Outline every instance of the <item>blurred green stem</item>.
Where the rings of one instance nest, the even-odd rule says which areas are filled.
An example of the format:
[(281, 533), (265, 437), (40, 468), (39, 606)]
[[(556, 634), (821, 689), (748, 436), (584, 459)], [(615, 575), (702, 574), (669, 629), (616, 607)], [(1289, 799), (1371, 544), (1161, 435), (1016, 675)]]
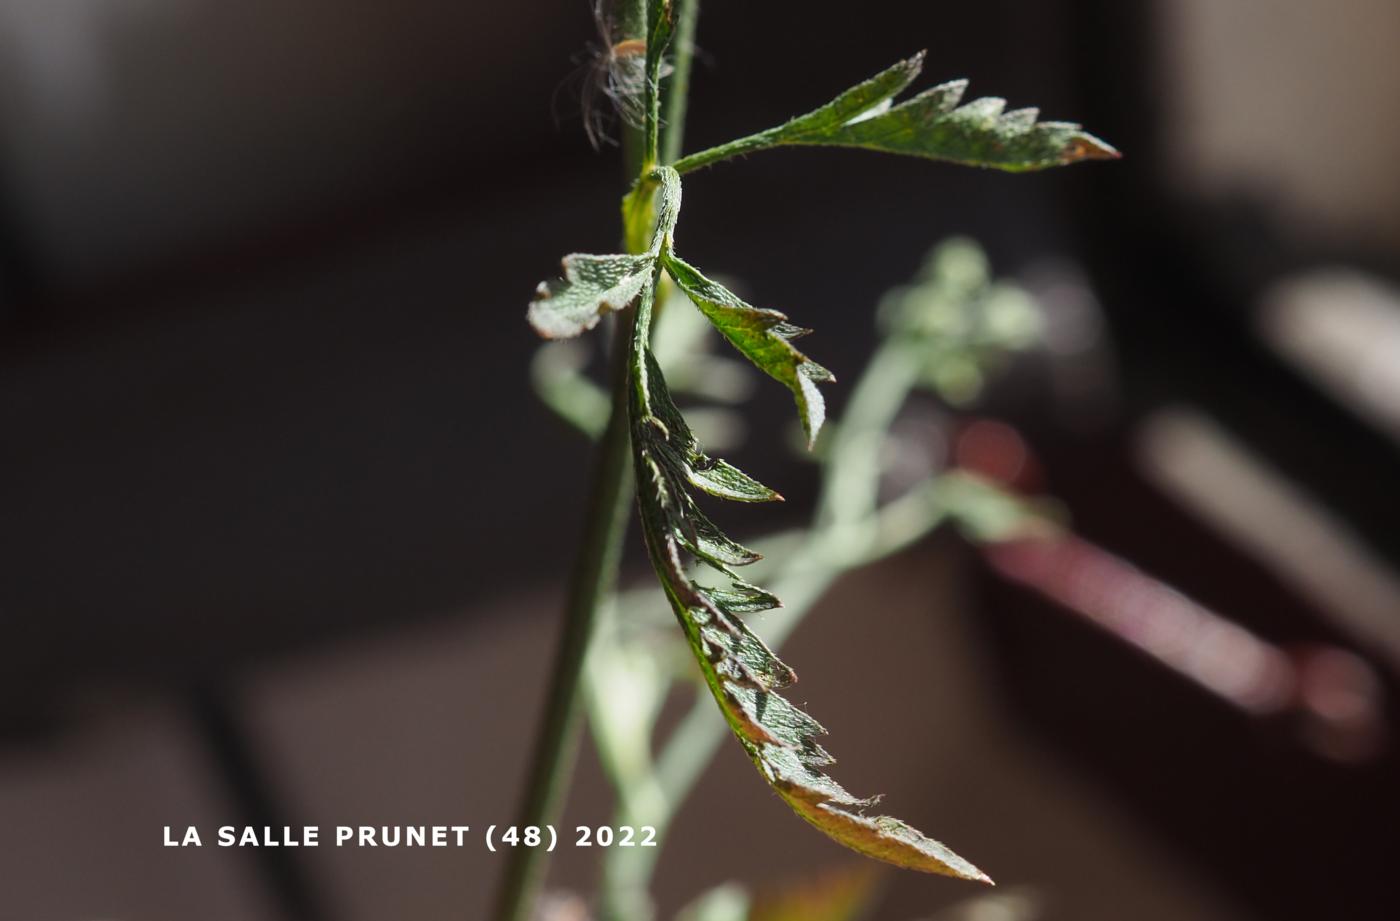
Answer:
[[(557, 818), (576, 758), (581, 707), (581, 679), (600, 607), (611, 597), (615, 586), (632, 494), (630, 442), (626, 408), (628, 342), (634, 313), (629, 309), (616, 318), (610, 362), (612, 411), (597, 450), (589, 491), (585, 523), (569, 585), (563, 628), (550, 677), (550, 684), (516, 825), (520, 828), (552, 824)], [(541, 848), (518, 846), (509, 851), (493, 914), (494, 921), (527, 921), (532, 917), (545, 867), (546, 852)], [(645, 144), (640, 130), (628, 128), (623, 141), (625, 177), (629, 186), (642, 175)], [(626, 0), (620, 11), (622, 39), (646, 36), (645, 0)], [(627, 242), (647, 238), (649, 230), (624, 225), (623, 237)]]

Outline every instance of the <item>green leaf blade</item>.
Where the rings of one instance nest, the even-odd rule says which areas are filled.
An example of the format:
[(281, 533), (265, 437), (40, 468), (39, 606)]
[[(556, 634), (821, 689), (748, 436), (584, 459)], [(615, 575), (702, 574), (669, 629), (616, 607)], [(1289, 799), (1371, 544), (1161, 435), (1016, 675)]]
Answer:
[(1089, 160), (1119, 159), (1119, 151), (1074, 123), (1038, 120), (1038, 110), (1026, 108), (1005, 112), (1005, 100), (990, 96), (959, 106), (967, 87), (967, 80), (948, 81), (892, 106), (892, 98), (909, 85), (920, 70), (923, 54), (903, 61), (843, 93), (828, 104), (770, 129), (684, 157), (674, 165), (683, 174), (729, 158), (781, 146), (825, 146), (858, 148), (1012, 172), (1039, 170)]
[(1038, 170), (1086, 160), (1119, 158), (1118, 151), (1071, 122), (1038, 121), (1038, 109), (1020, 109), (1006, 113), (1004, 99), (986, 96), (958, 106), (968, 82), (960, 79), (930, 89), (875, 117), (847, 124), (831, 131), (782, 137), (785, 144), (854, 147), (1015, 172)]
[(780, 795), (800, 816), (839, 843), (866, 856), (904, 868), (989, 884), (993, 882), (985, 873), (947, 847), (904, 822), (889, 816), (868, 816), (827, 803), (817, 804), (779, 791)]
[[(727, 676), (723, 659), (716, 663), (706, 654), (699, 628), (693, 627), (692, 645), (706, 681), (732, 730), (763, 777), (795, 813), (836, 842), (866, 856), (904, 868), (990, 884), (991, 878), (941, 843), (892, 816), (866, 816), (862, 811), (876, 800), (856, 797), (819, 769), (834, 760), (816, 740), (826, 732), (816, 721), (773, 691), (746, 687)], [(763, 666), (747, 663), (750, 670)]]
[(790, 341), (806, 331), (789, 324), (785, 315), (776, 311), (753, 307), (673, 254), (663, 252), (662, 257), (668, 274), (725, 338), (757, 367), (792, 390), (809, 446), (813, 444), (825, 419), (825, 401), (816, 384), (835, 380), (834, 375), (793, 346)]
[[(717, 611), (719, 618), (709, 626), (701, 627), (700, 634), (709, 647), (707, 653), (724, 679), (749, 692), (761, 693), (789, 687), (797, 680), (792, 669), (776, 657), (740, 618), (734, 616), (721, 605), (691, 609), (691, 616), (698, 621), (705, 620), (708, 613)], [(707, 592), (696, 587), (703, 598), (714, 600)]]
[(843, 92), (829, 103), (811, 112), (792, 120), (777, 130), (786, 134), (796, 134), (837, 130), (855, 120), (878, 113), (879, 108), (908, 87), (921, 72), (926, 53), (921, 51), (912, 57), (898, 62), (875, 76)]
[(781, 601), (774, 595), (758, 587), (736, 579), (730, 589), (703, 589), (715, 603), (731, 613), (740, 614), (757, 613), (781, 607)]
[(679, 174), (671, 166), (660, 166), (639, 179), (623, 200), (622, 207), (624, 225), (636, 233), (627, 240), (629, 251), (647, 254), (654, 258), (671, 240), (681, 207), (682, 189)]
[[(729, 567), (753, 562), (758, 555), (725, 537), (701, 511), (683, 485), (689, 481), (690, 458), (701, 453), (669, 395), (661, 372), (644, 338), (635, 339), (632, 365), (639, 384), (629, 405), (643, 534), (652, 564), (704, 678), (728, 725), (763, 777), (796, 813), (838, 843), (867, 856), (906, 868), (990, 883), (985, 874), (938, 842), (893, 817), (864, 815), (863, 811), (875, 801), (854, 796), (821, 770), (834, 761), (818, 741), (826, 732), (817, 721), (776, 692), (796, 681), (796, 675), (746, 625), (738, 614), (772, 608), (779, 604), (777, 597), (736, 577)], [(730, 576), (729, 589), (708, 589), (687, 577), (682, 551)], [(763, 331), (770, 334), (783, 323), (781, 315), (728, 305), (760, 316)], [(677, 261), (677, 271), (696, 289), (704, 279)], [(782, 332), (791, 339), (796, 328), (785, 327)], [(786, 346), (786, 337), (772, 336)]]
[(694, 505), (694, 501), (687, 496), (683, 504), (685, 508), (685, 519), (682, 526), (677, 526), (676, 535), (690, 553), (728, 575), (730, 567), (750, 565), (762, 559), (761, 555), (728, 537)]
[(647, 287), (654, 265), (655, 256), (570, 254), (562, 262), (563, 278), (539, 285), (527, 311), (528, 322), (540, 336), (549, 339), (571, 338), (593, 328), (607, 313), (624, 309)]
[(648, 350), (645, 358), (647, 397), (653, 425), (660, 424), (659, 434), (663, 436), (663, 444), (656, 445), (656, 451), (669, 461), (669, 466), (695, 487), (714, 496), (740, 502), (761, 502), (784, 501), (782, 496), (722, 459), (711, 459), (700, 448), (689, 426), (676, 406), (653, 354)]
[(711, 495), (733, 501), (757, 503), (764, 502), (783, 501), (783, 497), (775, 491), (753, 479), (737, 468), (722, 460), (712, 460), (705, 466), (693, 464), (687, 466), (687, 479), (693, 485)]

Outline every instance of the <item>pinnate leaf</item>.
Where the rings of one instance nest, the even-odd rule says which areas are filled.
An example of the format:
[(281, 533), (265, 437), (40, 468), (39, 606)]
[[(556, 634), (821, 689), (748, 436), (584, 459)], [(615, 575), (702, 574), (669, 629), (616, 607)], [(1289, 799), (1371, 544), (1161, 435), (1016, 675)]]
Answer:
[(922, 69), (923, 53), (901, 62), (836, 97), (831, 103), (769, 130), (683, 158), (676, 166), (683, 173), (732, 156), (780, 146), (824, 146), (853, 147), (1015, 172), (1038, 170), (1088, 160), (1116, 159), (1121, 155), (1110, 145), (1073, 123), (1038, 120), (1038, 110), (1029, 107), (1006, 112), (1006, 100), (991, 96), (960, 104), (967, 88), (967, 80), (953, 80), (924, 91), (903, 102), (892, 105), (893, 97), (907, 87)]
[(967, 80), (956, 80), (931, 88), (881, 114), (847, 123), (833, 130), (786, 135), (782, 143), (856, 147), (1017, 172), (1067, 165), (1081, 160), (1118, 158), (1115, 149), (1084, 131), (1078, 124), (1038, 120), (1038, 110), (1029, 107), (1006, 112), (1006, 100), (988, 96), (958, 105), (967, 88)]
[[(897, 819), (863, 813), (874, 801), (854, 797), (821, 770), (834, 761), (818, 741), (826, 731), (812, 718), (777, 692), (795, 682), (796, 674), (753, 633), (741, 616), (778, 606), (778, 598), (736, 576), (733, 569), (758, 560), (758, 555), (728, 538), (703, 513), (688, 490), (713, 485), (704, 474), (724, 470), (724, 486), (709, 490), (720, 496), (731, 490), (745, 499), (765, 488), (722, 462), (706, 458), (672, 400), (645, 333), (655, 298), (654, 286), (642, 292), (630, 359), (632, 386), (629, 410), (643, 534), (653, 566), (710, 690), (731, 729), (763, 777), (795, 812), (839, 843), (868, 856), (907, 868), (981, 881), (988, 878), (952, 851)], [(769, 373), (792, 380), (801, 406), (804, 395), (796, 382), (809, 362), (788, 344), (794, 332), (782, 315), (750, 307), (673, 256), (666, 247), (661, 254), (665, 267), (726, 337)], [(710, 565), (730, 578), (730, 586), (719, 589), (705, 587), (690, 577), (683, 554)]]
[(833, 760), (817, 739), (826, 732), (817, 722), (776, 692), (795, 678), (791, 670), (745, 627), (724, 594), (683, 581), (674, 542), (656, 532), (654, 507), (644, 495), (642, 502), (649, 545), (662, 561), (658, 567), (675, 613), (685, 630), (705, 680), (736, 737), (761, 774), (793, 811), (837, 842), (860, 853), (905, 868), (989, 883), (989, 878), (953, 851), (896, 818), (863, 814), (874, 801), (853, 796), (821, 770)]

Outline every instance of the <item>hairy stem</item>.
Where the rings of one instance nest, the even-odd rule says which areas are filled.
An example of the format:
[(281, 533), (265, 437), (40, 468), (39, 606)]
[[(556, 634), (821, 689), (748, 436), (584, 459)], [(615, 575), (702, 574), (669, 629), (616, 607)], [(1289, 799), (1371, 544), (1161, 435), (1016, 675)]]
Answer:
[[(617, 402), (600, 444), (591, 481), (586, 519), (570, 583), (563, 631), (556, 653), (545, 708), (516, 825), (522, 828), (553, 823), (574, 765), (579, 733), (580, 696), (579, 685), (599, 606), (610, 595), (615, 584), (632, 492), (629, 453), (630, 442), (625, 405)], [(545, 850), (521, 845), (510, 850), (494, 916), (497, 921), (525, 921), (530, 917), (544, 870)], [(614, 394), (625, 399), (627, 318), (616, 325), (613, 362)]]
[[(644, 127), (629, 125), (624, 118), (621, 145), (623, 154), (626, 180), (630, 183), (636, 180), (643, 172), (646, 155), (647, 133)], [(618, 0), (616, 7), (618, 22), (618, 37), (623, 40), (632, 39), (645, 39), (647, 34), (647, 0)]]
[[(611, 597), (617, 577), (633, 491), (627, 406), (629, 344), (634, 313), (629, 309), (616, 317), (610, 359), (612, 409), (596, 453), (589, 489), (585, 521), (569, 583), (563, 631), (557, 648), (548, 691), (516, 825), (521, 828), (551, 824), (556, 819), (575, 764), (580, 726), (582, 676), (600, 607)], [(493, 913), (494, 921), (528, 921), (532, 916), (545, 869), (546, 851), (521, 845), (510, 850)], [(642, 172), (646, 142), (640, 129), (628, 129), (623, 142), (625, 181), (634, 183)], [(643, 37), (646, 20), (644, 0), (627, 0), (621, 9), (623, 37)], [(623, 238), (635, 252), (632, 241), (647, 237), (624, 218)]]
[(682, 175), (707, 167), (721, 161), (781, 146), (783, 142), (780, 138), (781, 126), (738, 139), (680, 158), (673, 164), (678, 173)]
[(683, 142), (684, 126), (694, 51), (694, 41), (698, 24), (699, 0), (675, 0), (675, 30), (672, 42), (672, 70), (667, 82), (662, 114), (660, 163), (673, 164), (680, 156)]
[[(600, 608), (613, 596), (633, 491), (628, 412), (630, 343), (640, 322), (648, 324), (641, 334), (649, 334), (649, 313), (630, 309), (616, 316), (610, 361), (612, 411), (597, 450), (583, 532), (570, 581), (564, 626), (551, 675), (551, 682), (516, 825), (521, 828), (551, 824), (556, 818), (576, 760), (583, 697), (581, 683)], [(545, 867), (546, 853), (543, 849), (518, 846), (510, 850), (494, 913), (494, 921), (527, 921), (533, 914)], [(689, 34), (678, 52), (676, 75), (666, 102), (668, 146), (679, 143), (692, 38), (699, 0), (681, 0), (681, 22), (689, 22)], [(657, 104), (653, 97), (650, 125), (627, 130), (623, 141), (625, 180), (635, 186), (651, 167), (656, 154)], [(651, 208), (623, 208), (623, 239), (630, 253), (642, 252), (650, 235)], [(622, 39), (647, 37), (646, 0), (625, 0), (619, 7)]]

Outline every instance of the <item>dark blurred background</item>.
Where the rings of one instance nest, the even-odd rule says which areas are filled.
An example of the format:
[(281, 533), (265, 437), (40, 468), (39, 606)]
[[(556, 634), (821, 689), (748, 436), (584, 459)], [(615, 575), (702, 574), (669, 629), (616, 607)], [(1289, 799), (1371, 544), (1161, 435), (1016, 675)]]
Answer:
[[(588, 449), (532, 396), (524, 303), (566, 252), (613, 250), (621, 170), (615, 150), (592, 153), (580, 128), (574, 62), (595, 33), (586, 1), (333, 3), (328, 0), (0, 0), (0, 919), (477, 917), (500, 859), (484, 852), (163, 850), (161, 825), (508, 822), (540, 697), (588, 466)], [(1400, 422), (1400, 156), (1399, 7), (1391, 0), (994, 0), (973, 4), (867, 0), (855, 8), (712, 2), (704, 5), (686, 146), (693, 150), (781, 121), (924, 46), (928, 81), (967, 75), (973, 91), (1082, 123), (1126, 152), (1124, 161), (1018, 177), (841, 150), (761, 154), (688, 178), (680, 237), (685, 254), (816, 330), (807, 350), (852, 381), (875, 343), (874, 306), (945, 235), (968, 234), (1042, 300), (1049, 336), (976, 406), (941, 418), (955, 460), (1066, 504), (1081, 542), (1049, 560), (1021, 547), (979, 549), (944, 536), (842, 586), (794, 641), (791, 659), (855, 789), (887, 789), (896, 809), (972, 856), (1023, 898), (939, 917), (1086, 919), (1380, 918), (1398, 910), (1388, 883), (1400, 813), (1393, 700), (1400, 668), (1400, 491), (1394, 487)], [(729, 877), (757, 883), (845, 859), (775, 803), (735, 751), (726, 751), (677, 828), (660, 880), (663, 908)], [(791, 414), (786, 395), (762, 387), (745, 465), (788, 495), (788, 524), (809, 508), (816, 476), (774, 436)], [(859, 698), (927, 689), (916, 732), (880, 724), (844, 693), (840, 657), (856, 643), (909, 668), (868, 667)], [(895, 877), (880, 919), (927, 917), (969, 894), (954, 883)], [(570, 817), (606, 818), (605, 787), (586, 756)], [(595, 856), (565, 853), (556, 881), (586, 888)], [(775, 521), (736, 512), (738, 531)]]

